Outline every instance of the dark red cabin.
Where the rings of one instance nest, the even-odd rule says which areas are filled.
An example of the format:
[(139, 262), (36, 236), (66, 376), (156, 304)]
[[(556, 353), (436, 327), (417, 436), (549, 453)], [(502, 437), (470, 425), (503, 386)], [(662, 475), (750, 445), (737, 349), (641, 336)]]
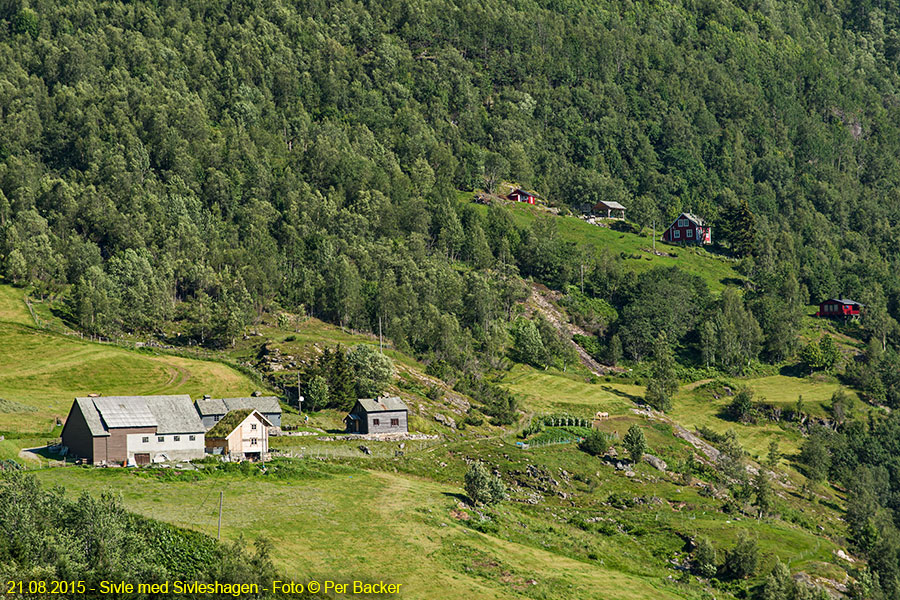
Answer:
[(852, 300), (846, 299), (829, 299), (820, 303), (820, 307), (815, 316), (827, 318), (837, 318), (846, 319), (860, 316), (860, 310), (863, 305)]
[(534, 205), (537, 197), (537, 194), (533, 192), (529, 192), (520, 188), (516, 188), (511, 192), (509, 193), (508, 198), (512, 201), (523, 202)]
[(703, 220), (689, 213), (682, 213), (666, 230), (663, 234), (663, 241), (675, 244), (694, 244), (698, 245), (711, 244), (711, 228), (703, 222)]

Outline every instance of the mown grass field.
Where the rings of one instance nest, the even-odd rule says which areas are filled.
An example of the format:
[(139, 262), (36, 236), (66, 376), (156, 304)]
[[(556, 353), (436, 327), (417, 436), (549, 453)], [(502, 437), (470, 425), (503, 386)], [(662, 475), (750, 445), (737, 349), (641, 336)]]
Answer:
[[(653, 247), (650, 230), (641, 235), (632, 234), (590, 224), (574, 216), (554, 216), (541, 208), (521, 203), (512, 203), (507, 206), (515, 223), (522, 227), (530, 227), (537, 218), (545, 215), (554, 218), (558, 224), (559, 233), (563, 240), (594, 247), (598, 252), (605, 250), (624, 255), (626, 268), (640, 272), (655, 267), (668, 267), (675, 266), (703, 278), (712, 290), (721, 291), (728, 281), (737, 281), (743, 279), (734, 269), (735, 263), (727, 258), (713, 254), (704, 249), (693, 247), (672, 246), (657, 240), (656, 249), (675, 256), (657, 256), (647, 251)], [(475, 208), (486, 215), (488, 206), (474, 204)], [(471, 201), (472, 194), (461, 196), (466, 201)], [(664, 226), (657, 229), (657, 237), (661, 236)]]
[(22, 289), (7, 285), (0, 285), (0, 321), (16, 323), (26, 325), (34, 325), (34, 322), (29, 313), (26, 305), (24, 301), (24, 292)]
[(193, 398), (203, 394), (222, 395), (247, 395), (259, 387), (246, 376), (222, 363), (197, 360), (168, 355), (133, 351), (115, 346), (86, 342), (73, 337), (49, 333), (9, 323), (0, 324), (0, 397), (38, 410), (23, 412), (0, 412), (0, 430), (26, 430), (40, 432), (47, 431), (56, 417), (65, 418), (74, 397), (94, 392), (110, 395), (167, 394), (190, 394)]
[(581, 417), (592, 417), (595, 412), (602, 411), (618, 414), (624, 413), (635, 406), (633, 399), (643, 396), (643, 387), (624, 384), (618, 382), (612, 383), (601, 380), (596, 383), (590, 383), (580, 376), (562, 373), (554, 370), (542, 371), (517, 363), (505, 375), (501, 381), (502, 385), (517, 395), (528, 411), (540, 414), (565, 413)]
[(607, 568), (597, 561), (587, 562), (478, 532), (464, 526), (449, 513), (458, 505), (459, 488), (410, 476), (354, 469), (327, 478), (304, 481), (262, 481), (232, 476), (187, 482), (157, 481), (121, 470), (96, 471), (71, 468), (40, 471), (39, 478), (47, 485), (62, 485), (73, 495), (110, 489), (120, 492), (127, 508), (142, 514), (215, 535), (219, 491), (224, 489), (223, 538), (269, 538), (278, 567), (289, 577), (397, 582), (403, 584), (401, 598), (424, 598), (616, 598), (638, 600), (697, 597), (666, 585), (661, 577), (638, 577)]

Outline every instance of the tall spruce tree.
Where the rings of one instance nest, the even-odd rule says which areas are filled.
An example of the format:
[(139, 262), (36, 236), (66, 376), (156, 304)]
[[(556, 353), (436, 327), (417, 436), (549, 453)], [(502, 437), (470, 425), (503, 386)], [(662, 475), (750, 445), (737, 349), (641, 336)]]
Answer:
[(653, 361), (645, 398), (648, 404), (657, 410), (665, 412), (671, 409), (673, 395), (678, 391), (678, 379), (676, 373), (674, 355), (665, 332), (663, 331), (658, 334), (653, 346)]

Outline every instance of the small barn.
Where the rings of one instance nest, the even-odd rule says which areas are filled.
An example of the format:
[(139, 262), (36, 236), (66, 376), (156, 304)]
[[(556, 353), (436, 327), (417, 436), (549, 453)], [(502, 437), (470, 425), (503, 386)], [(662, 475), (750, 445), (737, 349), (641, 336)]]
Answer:
[(860, 310), (864, 305), (853, 300), (840, 298), (842, 299), (829, 299), (820, 303), (819, 310), (816, 314), (817, 317), (840, 319), (849, 319), (858, 318), (860, 314)]
[(408, 409), (404, 402), (398, 397), (380, 397), (373, 399), (359, 399), (344, 421), (347, 433), (371, 434), (394, 433), (408, 433)]
[(278, 398), (274, 396), (255, 395), (250, 397), (224, 398), (215, 398), (205, 397), (201, 400), (196, 400), (196, 409), (206, 429), (210, 429), (231, 411), (248, 409), (257, 410), (275, 427), (281, 427), (282, 411)]
[(223, 456), (231, 460), (249, 460), (253, 461), (264, 460), (268, 452), (268, 429), (273, 425), (262, 413), (254, 409), (240, 409), (229, 412), (221, 419), (206, 433), (205, 440), (206, 453)]
[(599, 216), (607, 218), (625, 220), (625, 207), (619, 203), (611, 201), (600, 201), (593, 206), (592, 213)]
[(676, 220), (665, 230), (662, 237), (663, 241), (675, 244), (689, 244), (702, 245), (711, 244), (711, 227), (705, 223), (702, 219), (690, 213), (685, 213), (680, 214)]
[(521, 188), (514, 188), (507, 196), (510, 201), (523, 202), (534, 205), (537, 197), (539, 197), (537, 193), (527, 191)]
[(67, 456), (83, 459), (96, 465), (109, 464), (129, 464), (144, 465), (152, 463), (203, 458), (204, 451), (204, 428), (188, 395), (152, 396), (116, 396), (104, 397), (94, 396), (75, 398), (62, 431), (62, 443), (67, 449)]

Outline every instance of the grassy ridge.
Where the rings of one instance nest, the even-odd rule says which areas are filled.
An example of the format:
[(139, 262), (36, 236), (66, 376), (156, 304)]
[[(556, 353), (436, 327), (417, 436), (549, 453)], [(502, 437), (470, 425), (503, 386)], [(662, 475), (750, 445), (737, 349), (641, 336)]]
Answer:
[[(722, 291), (727, 282), (744, 279), (734, 269), (734, 262), (700, 248), (673, 246), (657, 241), (656, 249), (675, 256), (656, 256), (648, 251), (652, 246), (651, 234), (639, 235), (618, 231), (590, 224), (574, 216), (557, 217), (559, 235), (566, 241), (593, 247), (598, 252), (605, 250), (624, 255), (626, 268), (639, 272), (655, 267), (666, 267), (677, 266), (687, 272), (702, 277), (713, 291)], [(521, 203), (513, 203), (508, 206), (515, 223), (521, 227), (530, 227), (539, 216), (551, 214), (541, 208)], [(476, 204), (477, 208), (484, 216), (487, 212), (487, 206)], [(656, 229), (659, 237), (662, 233), (664, 227)], [(465, 199), (472, 198), (466, 194)]]
[(165, 394), (186, 393), (195, 397), (207, 393), (215, 395), (246, 395), (258, 387), (247, 377), (223, 364), (166, 355), (132, 351), (115, 346), (86, 342), (72, 337), (54, 334), (10, 323), (0, 323), (0, 398), (36, 408), (33, 412), (0, 412), (0, 430), (48, 431), (55, 417), (65, 417), (74, 397), (92, 392), (108, 395)]

